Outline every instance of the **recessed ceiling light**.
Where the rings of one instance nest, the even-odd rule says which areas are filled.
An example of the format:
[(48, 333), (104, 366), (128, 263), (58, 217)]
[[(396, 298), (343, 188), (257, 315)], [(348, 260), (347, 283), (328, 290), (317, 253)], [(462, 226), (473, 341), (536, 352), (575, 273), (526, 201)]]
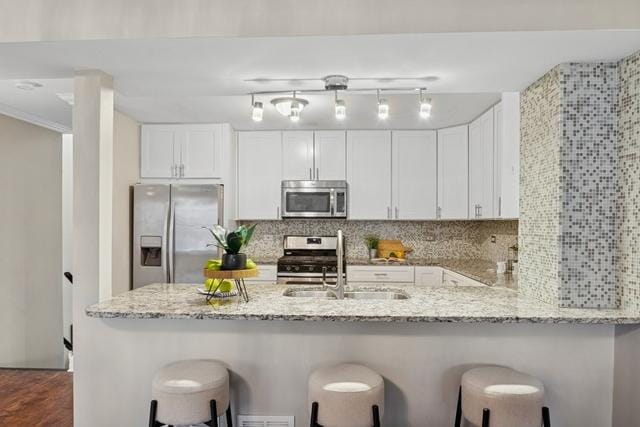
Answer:
[(28, 91), (33, 91), (34, 89), (42, 87), (42, 84), (38, 83), (39, 82), (24, 80), (19, 81), (15, 82), (15, 87), (18, 89)]
[(74, 105), (74, 94), (72, 93), (56, 93), (56, 96), (63, 101), (72, 106)]

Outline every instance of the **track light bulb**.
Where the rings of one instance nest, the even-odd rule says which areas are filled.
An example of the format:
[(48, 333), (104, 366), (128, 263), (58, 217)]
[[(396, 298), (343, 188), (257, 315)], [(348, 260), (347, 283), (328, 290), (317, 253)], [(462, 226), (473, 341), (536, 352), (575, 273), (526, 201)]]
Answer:
[(336, 100), (335, 103), (335, 115), (337, 120), (344, 120), (346, 117), (346, 106), (344, 100)]
[(378, 118), (382, 120), (386, 120), (388, 118), (389, 114), (389, 105), (386, 99), (380, 99), (378, 103)]
[(428, 98), (426, 99), (421, 101), (420, 104), (419, 114), (421, 118), (426, 119), (430, 117), (432, 108), (431, 100)]
[(252, 113), (252, 117), (253, 121), (257, 122), (261, 122), (263, 118), (263, 106), (262, 102), (254, 102), (253, 105)]

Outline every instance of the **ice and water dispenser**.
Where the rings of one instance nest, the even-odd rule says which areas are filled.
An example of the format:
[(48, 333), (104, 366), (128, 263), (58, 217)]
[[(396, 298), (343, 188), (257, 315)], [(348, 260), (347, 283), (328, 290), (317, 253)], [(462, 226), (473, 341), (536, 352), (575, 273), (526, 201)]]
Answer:
[(147, 267), (162, 267), (162, 236), (140, 236), (140, 247), (141, 253), (140, 255), (141, 265)]

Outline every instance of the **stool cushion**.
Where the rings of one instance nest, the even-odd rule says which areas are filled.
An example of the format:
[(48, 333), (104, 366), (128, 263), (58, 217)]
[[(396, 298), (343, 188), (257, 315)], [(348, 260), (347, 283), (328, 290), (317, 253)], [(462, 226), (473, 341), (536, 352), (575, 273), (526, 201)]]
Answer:
[(318, 402), (318, 423), (325, 427), (371, 427), (373, 423), (372, 405), (378, 405), (381, 418), (384, 411), (384, 382), (382, 377), (374, 371), (364, 366), (355, 364), (341, 364), (318, 369), (311, 374), (308, 381), (309, 393), (309, 412), (313, 402)]
[(229, 407), (229, 377), (227, 369), (219, 362), (211, 360), (187, 360), (171, 363), (161, 368), (154, 377), (152, 383), (152, 399), (158, 400), (157, 415), (156, 419), (164, 424), (179, 425), (197, 424), (211, 420), (210, 401), (215, 399), (218, 415), (222, 414)]
[(544, 404), (544, 386), (540, 381), (527, 374), (503, 367), (482, 367), (469, 370), (462, 375), (462, 411), (465, 418), (474, 425), (479, 426), (482, 422), (483, 408), (490, 409), (490, 427), (540, 427), (542, 420), (542, 408)]

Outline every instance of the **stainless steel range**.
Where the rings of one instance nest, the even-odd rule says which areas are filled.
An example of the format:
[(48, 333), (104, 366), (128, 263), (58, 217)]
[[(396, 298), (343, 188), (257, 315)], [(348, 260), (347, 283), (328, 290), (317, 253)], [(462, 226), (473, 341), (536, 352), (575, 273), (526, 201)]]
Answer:
[[(322, 285), (323, 271), (326, 267), (326, 277), (328, 282), (335, 282), (337, 278), (337, 255), (336, 250), (338, 240), (336, 236), (284, 236), (284, 256), (278, 259), (277, 266), (277, 284), (303, 284)], [(346, 263), (343, 264), (343, 276), (346, 276)]]

